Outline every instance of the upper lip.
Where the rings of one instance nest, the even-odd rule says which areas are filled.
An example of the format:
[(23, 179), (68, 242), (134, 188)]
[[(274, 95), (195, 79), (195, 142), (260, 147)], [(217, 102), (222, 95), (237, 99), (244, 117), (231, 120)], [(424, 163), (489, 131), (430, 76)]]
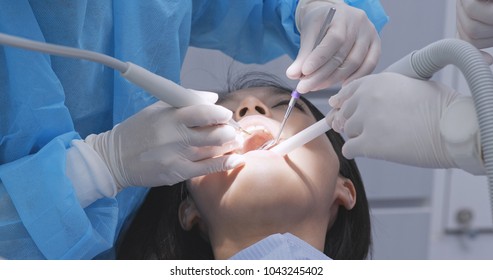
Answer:
[(239, 121), (238, 122), (242, 128), (249, 132), (251, 132), (250, 130), (258, 128), (262, 128), (266, 130), (268, 132), (273, 135), (277, 135), (277, 134), (279, 130), (280, 123), (272, 119), (259, 115), (253, 115), (245, 117)]

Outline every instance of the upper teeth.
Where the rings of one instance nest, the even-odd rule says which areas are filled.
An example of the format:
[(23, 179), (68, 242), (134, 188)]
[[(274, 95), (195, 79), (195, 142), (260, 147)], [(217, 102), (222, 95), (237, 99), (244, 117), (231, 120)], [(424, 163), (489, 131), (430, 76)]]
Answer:
[(251, 133), (252, 133), (256, 131), (260, 131), (269, 132), (269, 131), (266, 127), (258, 125), (253, 125), (255, 126), (250, 126), (244, 129), (248, 132)]

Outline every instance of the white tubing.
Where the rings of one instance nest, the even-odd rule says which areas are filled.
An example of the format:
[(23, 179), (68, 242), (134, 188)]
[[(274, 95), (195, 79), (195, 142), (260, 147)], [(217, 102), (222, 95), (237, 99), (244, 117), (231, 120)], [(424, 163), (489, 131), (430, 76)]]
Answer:
[(275, 152), (280, 155), (283, 156), (295, 149), (307, 143), (317, 137), (323, 134), (331, 128), (327, 122), (325, 118), (308, 127), (284, 141), (279, 144), (271, 149), (270, 150)]
[(15, 47), (21, 48), (33, 51), (36, 51), (53, 55), (62, 56), (87, 60), (103, 64), (120, 72), (125, 71), (126, 65), (124, 62), (110, 56), (104, 54), (86, 50), (53, 44), (36, 41), (6, 34), (0, 33), (0, 44)]
[[(146, 69), (130, 62), (127, 62), (127, 70), (121, 73), (122, 76), (131, 82), (147, 91), (160, 100), (176, 108), (180, 108), (188, 106), (204, 104), (213, 104), (198, 94), (179, 85), (170, 80), (153, 73)], [(228, 124), (235, 128), (243, 131), (240, 125), (232, 119), (229, 119)]]
[(128, 67), (126, 71), (121, 73), (121, 75), (131, 82), (137, 85), (153, 95), (154, 96), (164, 102), (176, 108), (179, 108), (193, 105), (206, 104), (212, 104), (197, 94), (165, 78), (155, 74), (142, 67), (132, 63), (127, 62)]
[(182, 87), (171, 81), (149, 71), (144, 68), (129, 62), (124, 62), (107, 55), (95, 52), (69, 47), (41, 42), (10, 35), (0, 33), (0, 44), (35, 51), (61, 56), (69, 57), (88, 60), (100, 63), (121, 72), (121, 75), (133, 83), (144, 89), (159, 99), (174, 107), (179, 108), (187, 106), (207, 103), (202, 97)]
[[(0, 33), (0, 45), (4, 45), (14, 47), (60, 56), (82, 59), (100, 63), (120, 72), (123, 77), (150, 93), (157, 98), (166, 103), (176, 108), (194, 105), (205, 104), (212, 104), (194, 92), (190, 91), (171, 81), (151, 72), (144, 68), (130, 62), (124, 62), (110, 56), (104, 54), (86, 50), (31, 40), (2, 33)], [(232, 119), (227, 123), (238, 129), (242, 130), (238, 123)]]

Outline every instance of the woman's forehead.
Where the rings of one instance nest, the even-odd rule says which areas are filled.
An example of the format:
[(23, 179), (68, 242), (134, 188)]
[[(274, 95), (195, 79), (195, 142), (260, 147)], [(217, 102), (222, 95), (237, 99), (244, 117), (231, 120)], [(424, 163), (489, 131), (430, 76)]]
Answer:
[(258, 98), (266, 98), (274, 96), (285, 96), (290, 94), (289, 91), (281, 88), (271, 87), (252, 87), (250, 88), (246, 88), (231, 92), (226, 94), (218, 100), (219, 104), (226, 101), (239, 99), (243, 98), (247, 96), (255, 96)]

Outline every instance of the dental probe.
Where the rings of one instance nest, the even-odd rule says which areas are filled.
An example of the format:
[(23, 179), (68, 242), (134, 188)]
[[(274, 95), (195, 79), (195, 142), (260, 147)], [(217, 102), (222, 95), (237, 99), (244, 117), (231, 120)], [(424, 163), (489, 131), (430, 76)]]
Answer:
[(274, 141), (268, 145), (263, 149), (267, 149), (272, 146), (278, 143), (280, 139), (281, 134), (283, 130), (287, 120), (289, 117), (293, 109), (297, 99), (299, 99), (300, 95), (301, 95), (298, 91), (294, 90), (295, 91), (292, 91), (290, 100), (288, 104), (288, 107), (286, 112), (281, 123), (280, 128), (276, 137)]
[(323, 119), (308, 127), (287, 139), (271, 149), (269, 150), (283, 156), (295, 149), (307, 143), (317, 137), (323, 134), (332, 128), (330, 126), (327, 122), (326, 118)]
[[(194, 105), (207, 104), (211, 104), (199, 95), (165, 78), (151, 72), (144, 68), (130, 62), (124, 62), (110, 56), (100, 53), (69, 47), (26, 39), (15, 36), (0, 33), (0, 44), (55, 55), (82, 59), (100, 63), (113, 69), (119, 71), (124, 78), (142, 88), (160, 100), (176, 108)], [(251, 134), (246, 131), (234, 120), (230, 119), (227, 124), (244, 133)]]
[[(294, 90), (291, 95), (287, 110), (281, 123), (280, 129), (274, 141), (269, 143), (262, 147), (262, 149), (267, 149), (278, 143), (282, 132), (287, 120), (289, 117), (293, 109), (297, 99), (299, 99), (300, 95), (301, 95), (298, 91)], [(324, 22), (315, 42), (314, 47), (315, 48), (320, 44), (323, 38), (326, 34), (328, 30), (330, 24), (336, 11), (336, 9), (332, 7), (329, 11), (324, 21)]]

